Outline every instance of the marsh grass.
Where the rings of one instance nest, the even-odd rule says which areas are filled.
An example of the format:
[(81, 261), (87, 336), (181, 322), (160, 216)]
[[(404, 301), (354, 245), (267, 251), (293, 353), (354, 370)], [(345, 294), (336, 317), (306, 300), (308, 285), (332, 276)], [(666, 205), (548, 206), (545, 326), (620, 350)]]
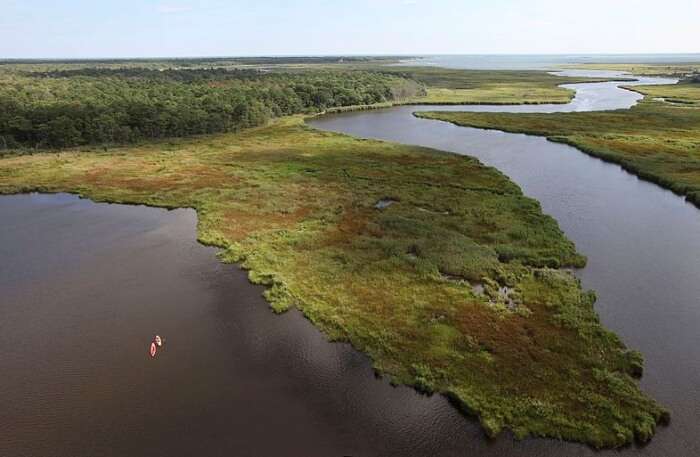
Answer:
[[(520, 189), (499, 172), (470, 158), (421, 148), (367, 140), (312, 130), (297, 116), (238, 133), (162, 142), (125, 148), (68, 150), (0, 158), (0, 193), (39, 192), (71, 192), (98, 201), (194, 208), (198, 215), (198, 240), (221, 248), (221, 260), (240, 263), (254, 282), (268, 285), (266, 296), (276, 313), (296, 306), (332, 340), (349, 342), (370, 356), (378, 373), (428, 394), (443, 393), (463, 411), (476, 415), (490, 436), (508, 427), (519, 437), (534, 435), (580, 441), (596, 447), (613, 447), (651, 438), (656, 424), (668, 416), (664, 409), (641, 391), (632, 376), (640, 373), (641, 359), (601, 326), (593, 307), (594, 295), (583, 291), (577, 278), (555, 267), (584, 265), (585, 261), (552, 218), (543, 214), (537, 202), (522, 195)], [(501, 303), (497, 290), (507, 286), (518, 300), (515, 307)], [(475, 293), (472, 283), (486, 284), (491, 296)], [(380, 211), (374, 205), (387, 197), (396, 202)]]

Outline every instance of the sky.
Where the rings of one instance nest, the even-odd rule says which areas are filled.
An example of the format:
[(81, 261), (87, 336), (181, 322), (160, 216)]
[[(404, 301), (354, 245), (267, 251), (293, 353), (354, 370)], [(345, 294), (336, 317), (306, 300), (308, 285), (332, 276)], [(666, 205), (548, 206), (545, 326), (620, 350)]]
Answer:
[(16, 0), (0, 0), (0, 58), (176, 57), (199, 56), (388, 54), (399, 55), (444, 54), (563, 54), (586, 53), (700, 53), (700, 0), (341, 0)]

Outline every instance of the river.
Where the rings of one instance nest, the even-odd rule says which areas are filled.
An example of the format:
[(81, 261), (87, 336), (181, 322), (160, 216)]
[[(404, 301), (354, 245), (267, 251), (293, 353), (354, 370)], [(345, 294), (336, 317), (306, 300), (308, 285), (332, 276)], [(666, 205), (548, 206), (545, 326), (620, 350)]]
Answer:
[[(0, 456), (234, 455), (239, 456), (447, 456), (488, 455), (567, 456), (600, 455), (584, 446), (541, 439), (514, 441), (508, 433), (487, 441), (475, 420), (463, 417), (441, 396), (427, 397), (374, 377), (369, 361), (346, 344), (332, 344), (295, 310), (280, 316), (272, 314), (261, 296), (262, 288), (249, 284), (243, 271), (217, 261), (215, 249), (196, 244), (196, 214), (191, 210), (169, 211), (138, 206), (98, 204), (66, 194), (0, 196), (0, 441)], [(700, 331), (700, 212), (671, 193), (565, 145), (550, 143), (542, 138), (465, 128), (413, 117), (412, 112), (436, 107), (400, 107), (317, 118), (311, 124), (318, 128), (432, 147), (475, 156), (507, 173), (529, 195), (538, 199), (589, 259), (589, 265), (579, 272), (585, 286), (599, 292), (598, 310), (604, 323), (647, 358), (643, 388), (672, 410), (672, 425), (662, 428), (648, 447), (624, 449), (623, 455), (700, 455)], [(573, 104), (508, 107), (444, 107), (451, 110), (544, 111), (625, 108), (633, 105), (641, 96), (617, 88), (616, 83), (580, 84)], [(147, 344), (156, 332), (166, 336), (165, 347), (154, 360), (147, 357)]]

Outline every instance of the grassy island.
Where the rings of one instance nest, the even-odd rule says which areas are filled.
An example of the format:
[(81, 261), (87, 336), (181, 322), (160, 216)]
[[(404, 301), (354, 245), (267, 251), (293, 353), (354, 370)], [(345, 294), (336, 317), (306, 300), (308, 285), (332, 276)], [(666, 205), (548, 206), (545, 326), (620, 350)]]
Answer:
[[(28, 192), (72, 192), (96, 201), (196, 209), (200, 242), (220, 247), (222, 261), (241, 263), (253, 282), (268, 285), (266, 296), (276, 313), (296, 306), (334, 341), (347, 341), (370, 357), (378, 373), (427, 393), (446, 394), (463, 412), (477, 416), (489, 436), (510, 429), (517, 437), (542, 436), (583, 442), (595, 447), (615, 447), (652, 438), (657, 424), (668, 419), (668, 412), (641, 391), (635, 379), (642, 374), (642, 358), (601, 325), (594, 309), (595, 293), (586, 291), (566, 267), (582, 267), (586, 262), (552, 219), (504, 175), (472, 158), (426, 149), (316, 131), (304, 124), (302, 114), (361, 103), (392, 103), (418, 95), (423, 87), (453, 90), (478, 102), (568, 100), (569, 94), (552, 75), (495, 72), (493, 85), (487, 73), (389, 67), (379, 72), (371, 69), (308, 69), (230, 72), (218, 67), (209, 70), (163, 69), (153, 62), (138, 70), (118, 62), (96, 69), (77, 66), (5, 70), (0, 102), (0, 194)], [(533, 83), (543, 89), (529, 91)], [(171, 138), (206, 133), (189, 138)]]
[(683, 196), (696, 205), (700, 207), (700, 83), (681, 83), (676, 85), (646, 86), (634, 86), (634, 90), (646, 95), (645, 99), (632, 109), (602, 112), (539, 114), (483, 113), (418, 113), (419, 116), (447, 121), (460, 125), (547, 136), (551, 140), (570, 144), (589, 154), (618, 164), (642, 178), (659, 184)]

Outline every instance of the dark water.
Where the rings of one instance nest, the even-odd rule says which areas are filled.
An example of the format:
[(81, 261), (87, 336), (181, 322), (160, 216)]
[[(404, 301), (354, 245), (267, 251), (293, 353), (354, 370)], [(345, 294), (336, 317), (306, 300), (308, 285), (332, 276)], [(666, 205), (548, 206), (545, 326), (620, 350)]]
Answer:
[[(0, 196), (0, 456), (278, 456), (562, 456), (597, 455), (586, 447), (549, 440), (515, 441), (505, 434), (494, 441), (486, 440), (477, 423), (460, 415), (442, 397), (424, 397), (407, 388), (394, 388), (374, 377), (367, 359), (344, 344), (331, 344), (296, 311), (276, 317), (240, 269), (218, 263), (214, 250), (195, 243), (195, 212), (98, 204), (65, 195)], [(431, 146), (474, 155), (506, 172), (556, 218), (591, 261), (581, 273), (586, 286), (599, 291), (598, 309), (606, 325), (618, 332), (628, 344), (643, 351), (648, 361), (643, 387), (672, 410), (673, 420), (646, 448), (622, 451), (625, 455), (687, 456), (700, 454), (700, 302), (700, 212), (670, 193), (640, 181), (616, 167), (539, 138), (469, 129), (411, 117), (411, 107), (317, 119), (316, 127)], [(154, 361), (147, 357), (147, 345), (155, 332), (167, 337), (165, 348)], [(592, 89), (584, 107), (606, 106)], [(630, 106), (629, 91), (619, 98)]]
[[(366, 358), (344, 344), (332, 344), (296, 311), (276, 317), (261, 296), (262, 288), (250, 285), (245, 274), (234, 266), (220, 264), (214, 250), (195, 243), (196, 214), (190, 210), (169, 211), (143, 207), (96, 204), (71, 195), (29, 195), (0, 197), (0, 456), (316, 456), (455, 455), (482, 439), (481, 432), (440, 397), (427, 398), (408, 388), (395, 388), (375, 378)], [(151, 360), (146, 352), (155, 332), (166, 337), (164, 350)]]
[[(663, 456), (700, 456), (700, 211), (677, 196), (657, 186), (640, 180), (618, 167), (588, 156), (569, 146), (548, 142), (545, 138), (460, 127), (442, 122), (415, 118), (411, 113), (420, 110), (448, 110), (542, 112), (627, 108), (638, 101), (639, 95), (616, 88), (614, 83), (584, 85), (573, 104), (565, 106), (475, 107), (408, 107), (340, 114), (316, 119), (311, 124), (318, 128), (347, 133), (360, 137), (382, 139), (427, 146), (474, 156), (504, 172), (522, 187), (525, 193), (540, 201), (545, 212), (554, 216), (568, 235), (589, 259), (588, 267), (579, 272), (585, 287), (597, 290), (599, 299), (596, 307), (605, 325), (619, 334), (628, 345), (642, 351), (647, 361), (642, 387), (672, 411), (672, 425), (661, 429), (651, 443), (642, 449), (630, 448), (621, 452), (626, 455)], [(464, 453), (476, 452), (480, 455), (523, 455), (564, 456), (597, 455), (587, 448), (542, 440), (514, 443), (512, 450), (485, 447), (484, 442), (470, 442)], [(646, 77), (644, 82), (667, 82)]]

